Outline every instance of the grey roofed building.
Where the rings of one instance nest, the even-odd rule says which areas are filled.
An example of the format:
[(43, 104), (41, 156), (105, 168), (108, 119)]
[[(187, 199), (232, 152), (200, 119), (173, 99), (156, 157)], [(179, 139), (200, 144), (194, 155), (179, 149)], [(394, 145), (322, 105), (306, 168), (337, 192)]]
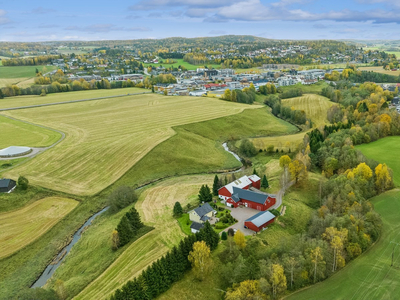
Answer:
[(263, 204), (267, 201), (268, 197), (275, 197), (275, 195), (271, 195), (263, 193), (250, 191), (250, 190), (241, 189), (236, 187), (233, 187), (232, 200), (237, 203), (238, 202), (242, 199), (248, 200), (254, 202), (261, 204)]
[(0, 179), (0, 192), (8, 193), (14, 189), (16, 185), (16, 182), (14, 180), (10, 179)]
[(193, 229), (195, 231), (197, 231), (201, 230), (204, 226), (204, 224), (196, 222), (192, 222), (191, 226), (190, 227), (190, 228), (193, 233)]
[(205, 204), (194, 209), (194, 210), (198, 215), (201, 219), (202, 218), (207, 214), (212, 211), (214, 211), (214, 210), (210, 205), (209, 203), (205, 203)]
[(269, 211), (263, 211), (258, 213), (246, 220), (244, 221), (246, 222), (250, 222), (254, 224), (255, 226), (259, 227), (275, 218), (275, 215), (273, 214)]

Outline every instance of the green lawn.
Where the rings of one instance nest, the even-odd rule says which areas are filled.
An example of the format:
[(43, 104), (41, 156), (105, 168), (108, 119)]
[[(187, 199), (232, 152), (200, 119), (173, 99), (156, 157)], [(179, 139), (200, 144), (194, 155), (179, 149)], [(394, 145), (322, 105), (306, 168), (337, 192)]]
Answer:
[(56, 69), (58, 67), (52, 66), (1, 66), (0, 71), (0, 78), (20, 78), (27, 77), (27, 78), (36, 76), (36, 69), (43, 73), (49, 72)]
[(12, 146), (46, 147), (49, 146), (56, 142), (61, 138), (61, 134), (55, 131), (41, 127), (32, 125), (19, 121), (0, 116), (1, 139), (0, 140), (0, 149)]
[(355, 147), (360, 150), (364, 155), (381, 163), (386, 163), (393, 171), (394, 178), (393, 179), (396, 186), (400, 186), (400, 160), (398, 156), (398, 150), (400, 146), (400, 136), (394, 136), (390, 137), (387, 137), (371, 143), (367, 144), (363, 144)]
[(179, 225), (181, 229), (186, 235), (190, 235), (191, 233), (191, 231), (190, 226), (192, 222), (191, 222), (189, 218), (189, 214), (188, 213), (184, 213), (181, 217), (177, 219)]
[[(169, 67), (178, 68), (178, 66), (183, 66), (188, 70), (195, 70), (198, 68), (204, 68), (204, 65), (193, 65), (187, 62), (183, 61), (183, 59), (172, 59), (177, 62), (172, 64), (160, 63), (156, 64), (152, 63), (144, 63), (143, 65), (146, 67), (150, 66), (157, 67), (161, 65), (164, 67)], [(212, 64), (209, 64), (205, 65), (209, 68), (211, 67), (217, 69), (221, 68), (220, 67), (220, 65)], [(159, 61), (167, 61), (164, 59), (159, 59)]]
[(343, 269), (325, 281), (309, 288), (291, 295), (286, 299), (300, 300), (319, 299), (330, 300), (349, 299), (353, 300), (374, 299), (397, 299), (400, 294), (400, 248), (397, 246), (394, 253), (394, 266), (390, 268), (393, 245), (391, 241), (400, 243), (400, 224), (399, 220), (400, 200), (400, 190), (396, 189), (371, 199), (376, 211), (381, 215), (383, 222), (383, 228), (381, 237), (372, 248), (351, 263)]

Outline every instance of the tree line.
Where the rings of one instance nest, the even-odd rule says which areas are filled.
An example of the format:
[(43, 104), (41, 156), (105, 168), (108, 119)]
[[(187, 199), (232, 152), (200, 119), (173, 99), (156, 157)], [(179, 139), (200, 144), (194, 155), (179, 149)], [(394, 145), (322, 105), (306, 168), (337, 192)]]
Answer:
[(147, 300), (154, 299), (162, 293), (169, 289), (172, 284), (180, 280), (187, 271), (196, 266), (195, 252), (194, 245), (200, 241), (204, 241), (211, 251), (217, 248), (219, 240), (219, 236), (212, 228), (210, 224), (206, 221), (204, 228), (194, 235), (187, 236), (180, 242), (178, 246), (174, 246), (169, 252), (146, 269), (135, 279), (126, 283), (123, 287), (119, 289), (111, 296), (111, 300), (128, 299)]

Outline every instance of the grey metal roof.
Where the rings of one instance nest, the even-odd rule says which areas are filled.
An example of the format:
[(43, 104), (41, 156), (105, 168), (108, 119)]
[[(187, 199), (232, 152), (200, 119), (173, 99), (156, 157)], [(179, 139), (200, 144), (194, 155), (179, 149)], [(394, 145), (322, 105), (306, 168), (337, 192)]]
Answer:
[(10, 184), (11, 180), (12, 179), (0, 179), (0, 188), (8, 188)]
[(209, 203), (206, 203), (202, 205), (195, 209), (194, 210), (200, 217), (201, 218), (205, 215), (214, 210), (210, 205)]
[(267, 200), (268, 197), (272, 196), (272, 195), (256, 192), (251, 191), (233, 187), (233, 192), (232, 197), (231, 197), (233, 201), (238, 202), (242, 199), (248, 200), (254, 202), (261, 204), (264, 204)]
[(204, 226), (204, 224), (195, 222), (193, 222), (190, 227), (192, 229), (199, 230), (203, 228)]
[(275, 215), (268, 211), (262, 211), (258, 213), (246, 220), (244, 221), (246, 222), (250, 222), (254, 224), (255, 226), (259, 227), (275, 218)]

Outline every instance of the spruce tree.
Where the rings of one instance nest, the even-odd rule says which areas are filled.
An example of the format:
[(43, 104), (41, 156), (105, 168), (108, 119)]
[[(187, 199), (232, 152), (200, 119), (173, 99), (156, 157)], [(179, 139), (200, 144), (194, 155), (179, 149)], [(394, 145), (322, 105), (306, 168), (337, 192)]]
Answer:
[(220, 188), (219, 183), (219, 179), (217, 175), (215, 175), (213, 185), (213, 194), (214, 196), (218, 196), (218, 189)]
[(257, 175), (258, 177), (258, 174), (255, 168), (253, 168), (253, 175)]
[(269, 185), (266, 175), (264, 175), (261, 183), (261, 187), (264, 188), (268, 188), (269, 186)]
[(173, 216), (178, 218), (182, 216), (183, 212), (182, 206), (181, 206), (180, 202), (176, 202), (173, 209)]
[(227, 240), (227, 235), (226, 231), (223, 231), (221, 235), (221, 240)]
[(136, 235), (136, 231), (144, 226), (140, 219), (140, 216), (136, 209), (133, 207), (132, 207), (129, 212), (126, 213), (126, 217), (127, 217), (134, 232)]
[(120, 247), (121, 247), (127, 244), (131, 240), (134, 235), (131, 225), (126, 215), (124, 216), (123, 216), (116, 229), (117, 229), (119, 236)]
[(0, 89), (0, 99), (3, 99), (4, 97), (1, 87)]

